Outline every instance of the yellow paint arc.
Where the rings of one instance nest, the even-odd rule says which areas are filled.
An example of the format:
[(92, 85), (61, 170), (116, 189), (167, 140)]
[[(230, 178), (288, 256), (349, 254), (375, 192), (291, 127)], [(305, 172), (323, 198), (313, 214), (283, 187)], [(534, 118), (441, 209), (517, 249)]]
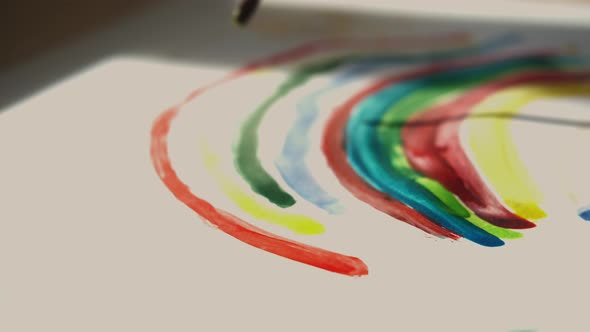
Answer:
[[(477, 165), (488, 179), (506, 205), (523, 218), (534, 220), (543, 218), (547, 215), (540, 206), (544, 197), (537, 187), (519, 156), (517, 149), (511, 138), (509, 126), (511, 116), (515, 115), (521, 108), (533, 101), (540, 99), (557, 98), (575, 95), (590, 95), (590, 85), (586, 83), (568, 83), (556, 85), (529, 85), (512, 88), (502, 91), (491, 96), (474, 108), (472, 116), (468, 122), (469, 130), (468, 142), (474, 158)], [(493, 114), (503, 115), (495, 118)]]

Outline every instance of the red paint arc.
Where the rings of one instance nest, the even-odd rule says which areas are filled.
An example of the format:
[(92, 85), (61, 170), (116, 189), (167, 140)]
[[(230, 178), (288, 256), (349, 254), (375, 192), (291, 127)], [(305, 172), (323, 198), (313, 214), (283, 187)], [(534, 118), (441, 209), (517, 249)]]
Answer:
[[(587, 77), (588, 73), (579, 73), (557, 72), (536, 72), (512, 76), (478, 87), (449, 103), (437, 106), (413, 117), (402, 129), (402, 138), (407, 158), (413, 167), (427, 176), (438, 181), (457, 196), (471, 209), (479, 216), (493, 224), (504, 228), (519, 229), (535, 227), (535, 224), (515, 214), (503, 205), (481, 177), (465, 152), (461, 145), (459, 134), (460, 121), (444, 121), (444, 119), (464, 119), (475, 106), (489, 96), (500, 90), (521, 84), (540, 82), (547, 83), (558, 83), (578, 80)], [(410, 124), (431, 121), (436, 124), (437, 120), (441, 120), (441, 124), (413, 126)]]
[(351, 276), (360, 276), (368, 274), (368, 266), (358, 258), (344, 255), (293, 241), (274, 235), (254, 226), (227, 212), (216, 208), (206, 201), (194, 195), (186, 184), (181, 181), (174, 170), (169, 159), (167, 141), (171, 123), (178, 113), (178, 109), (172, 109), (161, 115), (156, 121), (152, 129), (151, 157), (157, 173), (163, 182), (175, 197), (203, 218), (227, 234), (241, 241), (266, 251), (300, 262), (330, 271)]

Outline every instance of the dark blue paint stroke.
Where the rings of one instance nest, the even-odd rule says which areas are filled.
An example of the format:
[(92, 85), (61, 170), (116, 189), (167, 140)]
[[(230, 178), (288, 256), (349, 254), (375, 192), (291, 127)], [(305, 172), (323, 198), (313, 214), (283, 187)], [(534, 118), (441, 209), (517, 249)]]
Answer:
[(578, 213), (581, 218), (586, 221), (590, 221), (590, 206), (586, 206), (578, 210)]

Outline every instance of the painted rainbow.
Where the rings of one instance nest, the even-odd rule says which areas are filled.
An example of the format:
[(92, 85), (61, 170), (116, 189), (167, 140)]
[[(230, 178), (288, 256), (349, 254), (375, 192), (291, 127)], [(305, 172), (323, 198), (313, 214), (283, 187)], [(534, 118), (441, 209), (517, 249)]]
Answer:
[[(322, 234), (326, 229), (320, 221), (301, 214), (291, 213), (289, 208), (304, 200), (329, 214), (343, 213), (345, 207), (329, 189), (322, 186), (307, 158), (311, 146), (320, 146), (327, 166), (343, 188), (364, 204), (437, 237), (455, 240), (463, 238), (487, 247), (503, 246), (505, 240), (523, 237), (519, 230), (535, 227), (535, 221), (547, 216), (541, 205), (542, 195), (520, 161), (505, 120), (517, 118), (520, 109), (537, 99), (590, 95), (590, 71), (585, 60), (556, 48), (533, 49), (522, 46), (518, 36), (507, 36), (475, 42), (461, 33), (442, 36), (419, 38), (399, 37), (357, 40), (333, 40), (310, 43), (247, 65), (227, 77), (195, 91), (182, 103), (164, 112), (155, 122), (152, 129), (151, 157), (158, 175), (175, 197), (222, 231), (250, 245), (284, 257), (330, 271), (351, 276), (367, 275), (369, 269), (361, 259), (294, 241), (259, 228), (195, 195), (178, 174), (169, 154), (168, 138), (173, 123), (181, 112), (210, 112), (214, 110), (187, 107), (212, 91), (218, 91), (231, 82), (254, 78), (261, 72), (286, 72), (285, 78), (265, 95), (254, 108), (242, 110), (246, 115), (235, 138), (232, 167), (235, 174), (246, 187), (227, 177), (216, 152), (204, 138), (199, 143), (199, 151), (206, 168), (225, 196), (250, 217), (280, 226), (300, 235)], [(274, 161), (275, 175), (260, 160), (258, 132), (274, 108), (286, 99), (295, 110), (295, 116)], [(320, 100), (344, 86), (359, 87), (322, 118)], [(475, 122), (467, 140), (471, 156), (459, 138), (459, 126), (468, 119), (487, 119)], [(310, 133), (323, 118), (321, 143), (312, 141)], [(590, 214), (587, 201), (578, 214), (588, 221)], [(313, 92), (301, 93), (301, 88), (313, 82)]]

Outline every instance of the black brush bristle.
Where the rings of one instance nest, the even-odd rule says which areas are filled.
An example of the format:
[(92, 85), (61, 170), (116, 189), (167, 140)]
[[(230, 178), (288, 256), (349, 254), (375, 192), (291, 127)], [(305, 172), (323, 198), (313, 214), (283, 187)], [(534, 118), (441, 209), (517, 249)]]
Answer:
[(247, 24), (257, 10), (260, 0), (240, 0), (234, 12), (234, 21), (239, 25), (243, 26)]

